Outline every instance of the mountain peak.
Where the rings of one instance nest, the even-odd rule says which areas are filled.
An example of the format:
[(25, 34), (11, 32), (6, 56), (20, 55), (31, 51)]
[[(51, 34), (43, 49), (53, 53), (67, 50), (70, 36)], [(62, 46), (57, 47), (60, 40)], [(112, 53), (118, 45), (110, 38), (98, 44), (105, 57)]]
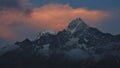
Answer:
[(80, 18), (76, 18), (75, 20), (71, 21), (71, 22), (68, 26), (67, 30), (71, 32), (72, 33), (76, 32), (77, 31), (81, 31), (87, 28), (88, 27), (90, 27)]
[(46, 34), (47, 33), (52, 34), (56, 34), (56, 32), (52, 30), (45, 30), (40, 32), (42, 33), (40, 34)]

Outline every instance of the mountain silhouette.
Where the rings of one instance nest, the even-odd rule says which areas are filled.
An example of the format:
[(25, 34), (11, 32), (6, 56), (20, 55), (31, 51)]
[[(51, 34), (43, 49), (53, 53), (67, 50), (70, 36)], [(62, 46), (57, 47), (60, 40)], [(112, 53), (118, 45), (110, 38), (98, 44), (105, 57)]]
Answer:
[[(109, 33), (104, 33), (99, 30), (88, 25), (82, 20), (83, 19), (78, 18), (72, 21), (71, 21), (67, 28), (61, 31), (57, 32), (52, 31), (50, 30), (44, 31), (39, 33), (36, 39), (31, 41), (32, 40), (26, 39), (21, 42), (16, 42), (15, 45), (19, 47), (4, 54), (0, 56), (0, 65), (1, 65), (5, 68), (9, 68), (10, 65), (13, 68), (53, 68), (74, 68), (72, 67), (79, 68), (119, 68), (120, 66), (120, 35), (113, 35)], [(5, 66), (6, 65), (8, 66)]]

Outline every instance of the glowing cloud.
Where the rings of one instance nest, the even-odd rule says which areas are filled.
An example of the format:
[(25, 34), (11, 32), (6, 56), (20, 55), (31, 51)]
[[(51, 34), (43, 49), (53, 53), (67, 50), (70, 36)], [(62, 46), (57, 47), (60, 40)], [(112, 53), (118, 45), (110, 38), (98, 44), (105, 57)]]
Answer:
[[(20, 29), (24, 27), (25, 28), (30, 29), (28, 28), (33, 29), (36, 31), (39, 31), (45, 29), (52, 29), (58, 31), (63, 29), (66, 28), (70, 21), (78, 17), (82, 18), (84, 20), (89, 24), (94, 24), (104, 20), (105, 19), (110, 17), (110, 14), (108, 12), (96, 10), (89, 10), (85, 8), (75, 8), (75, 9), (68, 5), (52, 4), (48, 4), (50, 5), (46, 5), (38, 8), (34, 8), (32, 9), (30, 14), (28, 15), (27, 15), (23, 12), (14, 10), (10, 10), (0, 11), (0, 37), (6, 37), (10, 38), (14, 36), (14, 37), (18, 35), (16, 34), (19, 32), (15, 32), (14, 29), (16, 29), (20, 30)], [(24, 34), (24, 29), (23, 32)], [(19, 26), (19, 29), (18, 28)]]
[(17, 36), (13, 33), (7, 28), (0, 26), (0, 38), (6, 39), (10, 39), (8, 40), (12, 39), (16, 37)]
[(98, 22), (102, 21), (107, 18), (109, 17), (109, 16), (108, 12), (95, 10), (89, 10), (85, 8), (77, 8), (75, 9), (71, 7), (68, 5), (60, 5), (54, 4), (56, 5), (51, 4), (50, 5), (46, 5), (42, 7), (33, 9), (33, 12), (31, 14), (31, 20), (35, 21), (33, 22), (35, 23), (31, 23), (34, 25), (41, 28), (41, 27), (44, 28), (44, 27), (47, 28), (51, 29), (60, 30), (66, 27), (71, 20), (76, 18), (79, 17), (86, 21), (90, 24), (98, 23)]

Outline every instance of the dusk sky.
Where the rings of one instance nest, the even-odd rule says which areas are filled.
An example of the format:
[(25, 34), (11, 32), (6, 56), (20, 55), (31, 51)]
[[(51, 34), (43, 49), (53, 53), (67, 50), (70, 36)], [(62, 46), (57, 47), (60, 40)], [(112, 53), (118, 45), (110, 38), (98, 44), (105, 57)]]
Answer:
[(35, 37), (35, 35), (39, 32), (43, 30), (49, 29), (57, 31), (59, 31), (67, 27), (71, 20), (72, 20), (79, 17), (83, 19), (86, 23), (93, 27), (95, 27), (102, 31), (102, 32), (114, 34), (120, 34), (120, 0), (0, 0), (0, 39), (15, 40), (22, 40), (25, 38), (30, 38)]

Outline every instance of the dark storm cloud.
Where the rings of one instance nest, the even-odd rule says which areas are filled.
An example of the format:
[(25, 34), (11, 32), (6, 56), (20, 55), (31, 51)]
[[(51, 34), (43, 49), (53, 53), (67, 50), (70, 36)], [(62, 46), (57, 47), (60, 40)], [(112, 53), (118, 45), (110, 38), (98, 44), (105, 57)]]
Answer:
[(24, 13), (26, 15), (30, 15), (30, 14), (32, 11), (31, 7), (30, 0), (0, 0), (0, 15), (4, 13), (5, 12), (14, 11), (18, 11)]
[(0, 6), (1, 10), (4, 9), (12, 9), (10, 8), (14, 9), (21, 8), (21, 3), (20, 5), (19, 0), (0, 0)]
[(20, 8), (21, 7), (19, 1), (20, 0), (0, 0), (0, 7), (1, 9), (6, 8)]
[(22, 10), (26, 10), (25, 9), (30, 7), (30, 3), (29, 0), (0, 0), (0, 10), (7, 9), (15, 9), (19, 10), (18, 9)]

